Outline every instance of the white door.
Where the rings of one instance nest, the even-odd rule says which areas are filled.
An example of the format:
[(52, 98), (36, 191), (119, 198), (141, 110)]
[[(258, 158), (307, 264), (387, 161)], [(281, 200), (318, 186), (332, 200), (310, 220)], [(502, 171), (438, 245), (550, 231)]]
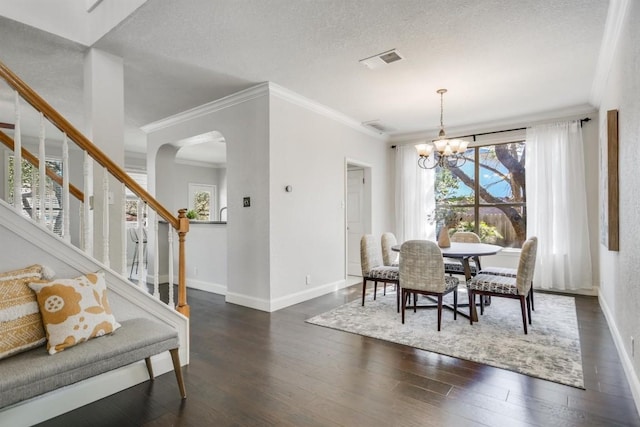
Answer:
[(347, 244), (347, 275), (361, 276), (360, 249), (360, 239), (365, 232), (364, 203), (364, 169), (347, 170), (347, 233), (348, 237)]

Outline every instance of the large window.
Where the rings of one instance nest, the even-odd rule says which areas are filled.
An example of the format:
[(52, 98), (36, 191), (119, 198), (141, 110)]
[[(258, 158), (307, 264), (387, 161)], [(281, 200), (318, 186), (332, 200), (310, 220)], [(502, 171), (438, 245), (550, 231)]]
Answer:
[(440, 228), (446, 219), (454, 230), (474, 231), (480, 236), (483, 242), (496, 244), (506, 247), (520, 248), (526, 237), (525, 155), (524, 141), (469, 148), (465, 154), (467, 161), (461, 168), (436, 168), (436, 217)]

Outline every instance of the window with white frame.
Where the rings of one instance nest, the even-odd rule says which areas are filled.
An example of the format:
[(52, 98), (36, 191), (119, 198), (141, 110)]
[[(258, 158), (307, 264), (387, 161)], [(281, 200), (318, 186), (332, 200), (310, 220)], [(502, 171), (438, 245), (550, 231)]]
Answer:
[(215, 211), (216, 189), (216, 185), (188, 183), (188, 188), (189, 202), (188, 215), (191, 219), (202, 221), (211, 221), (212, 219), (211, 214), (212, 210)]

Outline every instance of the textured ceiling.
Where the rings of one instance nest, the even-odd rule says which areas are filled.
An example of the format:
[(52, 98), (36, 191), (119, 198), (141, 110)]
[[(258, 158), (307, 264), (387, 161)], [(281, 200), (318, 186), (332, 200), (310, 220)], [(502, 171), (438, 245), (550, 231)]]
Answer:
[[(127, 122), (127, 148), (132, 151), (145, 151), (140, 126), (269, 80), (362, 122), (378, 120), (395, 135), (434, 130), (439, 124), (439, 99), (435, 89), (446, 87), (444, 120), (447, 128), (501, 121), (587, 105), (594, 79), (609, 2), (601, 0), (444, 0), (190, 0), (181, 1), (149, 0), (93, 46), (125, 58), (125, 114)], [(86, 48), (0, 17), (0, 58), (73, 119), (81, 120), (82, 53)], [(406, 59), (377, 69), (368, 69), (357, 61), (395, 47)]]

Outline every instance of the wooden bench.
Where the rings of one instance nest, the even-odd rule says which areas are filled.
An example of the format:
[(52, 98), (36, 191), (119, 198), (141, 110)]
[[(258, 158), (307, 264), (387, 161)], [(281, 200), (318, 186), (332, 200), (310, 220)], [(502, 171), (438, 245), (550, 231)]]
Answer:
[(145, 318), (134, 318), (121, 322), (121, 327), (111, 334), (90, 340), (50, 356), (44, 346), (4, 359), (0, 361), (0, 409), (8, 406), (112, 370), (119, 368), (144, 359), (151, 379), (153, 379), (153, 372), (150, 357), (166, 351), (170, 352), (180, 393), (184, 400), (186, 394), (178, 352), (179, 342), (177, 331), (171, 327)]

